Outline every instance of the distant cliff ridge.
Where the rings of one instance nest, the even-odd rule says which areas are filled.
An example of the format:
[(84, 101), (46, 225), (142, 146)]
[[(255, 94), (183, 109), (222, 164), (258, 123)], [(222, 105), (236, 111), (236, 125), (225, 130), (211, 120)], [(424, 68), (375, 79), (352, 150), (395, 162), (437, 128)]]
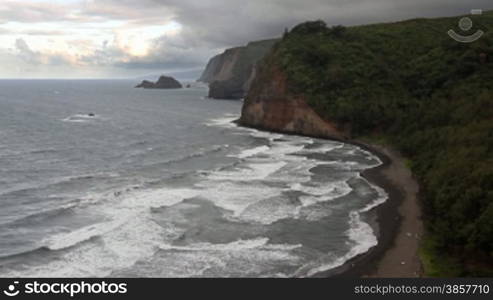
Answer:
[(217, 55), (210, 59), (205, 69), (201, 75), (201, 77), (196, 81), (207, 83), (211, 83), (217, 75), (220, 69), (220, 65), (222, 65), (222, 62), (226, 54), (226, 52), (222, 54)]
[(172, 77), (166, 76), (160, 76), (160, 77), (157, 82), (152, 82), (147, 80), (143, 80), (140, 84), (136, 86), (136, 88), (155, 89), (177, 89), (182, 88), (182, 84)]
[(209, 97), (219, 99), (240, 99), (244, 97), (249, 88), (255, 74), (255, 64), (266, 55), (278, 40), (273, 38), (272, 40), (252, 42), (245, 46), (228, 49), (223, 53), (212, 58), (198, 81), (201, 81), (209, 84)]

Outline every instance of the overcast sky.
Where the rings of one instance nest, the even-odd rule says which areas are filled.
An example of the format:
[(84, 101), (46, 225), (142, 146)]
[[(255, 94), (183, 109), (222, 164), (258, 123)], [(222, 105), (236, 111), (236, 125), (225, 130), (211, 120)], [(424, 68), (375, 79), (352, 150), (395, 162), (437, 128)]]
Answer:
[(229, 47), (245, 44), (249, 41), (279, 36), (285, 28), (307, 20), (323, 19), (330, 25), (349, 25), (391, 21), (420, 17), (449, 16), (467, 14), (472, 8), (493, 9), (493, 0), (291, 0), (48, 0), (0, 0), (0, 78), (125, 78), (143, 76), (149, 74), (172, 73), (183, 71), (187, 74), (194, 74), (204, 67), (210, 57)]

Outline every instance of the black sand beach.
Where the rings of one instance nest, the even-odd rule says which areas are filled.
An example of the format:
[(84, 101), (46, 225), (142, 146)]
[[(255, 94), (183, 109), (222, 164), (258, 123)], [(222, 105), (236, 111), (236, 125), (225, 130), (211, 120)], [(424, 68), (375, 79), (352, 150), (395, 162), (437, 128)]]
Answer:
[[(417, 252), (422, 231), (422, 227), (417, 196), (418, 185), (405, 165), (404, 160), (399, 153), (383, 146), (373, 145), (352, 141), (351, 143), (371, 152), (380, 158), (382, 165), (372, 169), (365, 170), (362, 175), (366, 179), (382, 188), (387, 192), (389, 199), (383, 204), (375, 208), (375, 217), (368, 220), (377, 234), (379, 244), (367, 252), (348, 261), (341, 267), (317, 274), (315, 277), (421, 277), (422, 273), (421, 266)], [(365, 216), (371, 218), (371, 212)]]

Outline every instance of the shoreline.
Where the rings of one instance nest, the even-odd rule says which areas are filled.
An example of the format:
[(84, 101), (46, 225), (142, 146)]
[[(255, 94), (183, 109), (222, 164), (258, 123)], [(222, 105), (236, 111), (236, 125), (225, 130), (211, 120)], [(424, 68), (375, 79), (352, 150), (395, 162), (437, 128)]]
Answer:
[[(404, 278), (423, 277), (422, 266), (418, 256), (419, 245), (423, 231), (423, 226), (421, 220), (421, 210), (418, 200), (419, 185), (413, 177), (411, 172), (405, 165), (404, 159), (397, 151), (385, 146), (370, 144), (357, 140), (344, 140), (326, 137), (301, 135), (320, 139), (333, 140), (357, 146), (376, 155), (383, 163), (375, 168), (364, 170), (361, 174), (365, 179), (383, 189), (388, 195), (388, 199), (383, 203), (372, 210), (362, 215), (374, 230), (378, 240), (378, 244), (367, 251), (352, 258), (339, 267), (318, 273), (310, 277), (320, 278), (335, 277), (356, 278), (367, 277)], [(239, 126), (251, 128), (263, 131), (274, 132), (291, 135), (300, 135), (294, 133), (252, 126), (247, 126), (238, 121), (234, 122)]]
[(364, 170), (361, 175), (370, 182), (384, 189), (388, 195), (387, 201), (364, 215), (374, 230), (378, 240), (378, 244), (369, 250), (347, 261), (341, 266), (315, 275), (314, 277), (336, 277), (353, 278), (357, 277), (412, 278), (423, 277), (422, 266), (418, 256), (419, 245), (423, 231), (421, 219), (421, 211), (418, 201), (419, 186), (406, 166), (402, 157), (398, 152), (384, 146), (368, 144), (355, 140), (343, 141), (357, 146), (379, 157), (382, 162), (380, 166), (370, 169)]

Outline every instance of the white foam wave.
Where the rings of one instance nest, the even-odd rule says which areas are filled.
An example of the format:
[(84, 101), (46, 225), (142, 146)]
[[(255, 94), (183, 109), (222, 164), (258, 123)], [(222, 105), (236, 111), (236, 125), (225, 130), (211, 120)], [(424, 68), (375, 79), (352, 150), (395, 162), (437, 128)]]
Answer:
[(324, 207), (323, 208), (314, 206), (310, 206), (307, 208), (301, 209), (298, 218), (314, 222), (314, 221), (318, 221), (331, 215), (332, 215), (332, 211), (330, 208)]
[[(292, 159), (296, 160), (300, 160), (301, 158), (300, 156), (296, 156), (294, 157), (291, 155), (297, 153), (303, 150), (304, 146), (303, 144), (299, 144), (284, 142), (279, 142), (274, 144), (271, 148), (271, 151), (267, 154), (269, 154), (274, 158), (279, 159), (292, 160)], [(303, 158), (301, 159), (305, 159), (307, 158)]]
[(300, 196), (299, 199), (301, 202), (303, 207), (308, 207), (319, 203), (331, 201), (338, 198), (342, 197), (350, 193), (351, 192), (350, 188), (349, 190), (340, 192), (334, 192), (323, 195), (317, 196)]
[(100, 117), (94, 114), (75, 114), (62, 119), (62, 121), (67, 122), (88, 122), (92, 120), (97, 119)]
[[(376, 189), (379, 195), (376, 199), (361, 209), (356, 211), (351, 211), (349, 215), (349, 228), (346, 233), (349, 239), (349, 243), (351, 246), (350, 250), (343, 256), (333, 259), (328, 262), (323, 263), (316, 266), (310, 264), (311, 267), (306, 274), (308, 276), (312, 276), (318, 273), (333, 269), (343, 265), (347, 261), (361, 254), (365, 253), (378, 244), (378, 239), (374, 232), (372, 227), (361, 219), (361, 214), (369, 211), (385, 202), (388, 198), (386, 192), (382, 189), (374, 185), (370, 185), (375, 189)], [(306, 270), (307, 265), (298, 270), (298, 276), (302, 270)]]
[(221, 181), (249, 181), (266, 179), (270, 175), (276, 172), (285, 166), (287, 163), (283, 161), (277, 161), (279, 162), (263, 163), (250, 163), (243, 167), (239, 167), (233, 170), (229, 171), (225, 170), (217, 171), (210, 173), (207, 177), (212, 180)]
[(314, 139), (309, 137), (296, 135), (283, 135), (282, 139), (288, 142), (289, 143), (294, 143), (307, 145), (312, 144), (314, 143)]
[(175, 204), (179, 203), (186, 199), (187, 199), (199, 196), (199, 191), (191, 188), (163, 188), (159, 189), (155, 189), (143, 190), (128, 194), (124, 198), (121, 202), (119, 209), (134, 209), (145, 210), (149, 208), (156, 208), (166, 206), (171, 206)]
[(360, 178), (368, 183), (371, 187), (373, 190), (377, 191), (378, 197), (372, 202), (368, 204), (363, 208), (358, 212), (362, 213), (370, 211), (375, 208), (384, 203), (388, 200), (388, 194), (381, 188), (380, 187), (370, 183), (364, 178), (360, 176)]
[(260, 201), (256, 202), (245, 209), (239, 217), (240, 219), (245, 221), (258, 223), (262, 224), (267, 225), (271, 224), (277, 221), (289, 218), (297, 218), (299, 214), (301, 207), (297, 202), (294, 202), (285, 197), (273, 197)]
[(339, 257), (335, 257), (330, 254), (323, 258), (319, 261), (305, 265), (299, 269), (295, 274), (297, 276), (312, 276), (318, 273), (324, 272), (341, 266), (349, 260), (361, 254), (365, 253), (373, 247), (377, 245), (378, 241), (370, 225), (362, 221), (361, 221), (359, 212), (354, 211), (350, 213), (350, 221), (349, 219), (350, 228), (346, 233), (349, 238), (349, 244), (352, 245), (349, 251), (344, 255)]
[(300, 191), (304, 193), (316, 196), (320, 196), (330, 194), (337, 196), (342, 194), (342, 195), (346, 193), (351, 190), (351, 189), (344, 180), (339, 182), (333, 182), (321, 184), (310, 183), (303, 184), (299, 183), (295, 183), (291, 185), (291, 189), (296, 191)]
[[(244, 276), (265, 277), (286, 277), (287, 275), (282, 272), (286, 267), (294, 267), (302, 261), (302, 257), (293, 253), (302, 245), (280, 244), (268, 244), (268, 239), (260, 237), (252, 240), (241, 240), (226, 244), (217, 244), (201, 243), (180, 247), (171, 246), (167, 245), (161, 246), (163, 250), (151, 261), (142, 267), (145, 271), (150, 270), (146, 275), (150, 277), (240, 277)], [(153, 268), (154, 265), (165, 266), (161, 268)]]
[(239, 158), (242, 159), (254, 156), (261, 153), (268, 151), (270, 149), (268, 146), (264, 145), (262, 146), (257, 147), (250, 149), (244, 150), (239, 154), (235, 156)]
[(167, 253), (151, 263), (166, 266), (158, 273), (151, 274), (151, 276), (162, 277), (188, 277), (192, 276), (203, 277), (235, 277), (247, 275), (274, 277), (286, 277), (286, 275), (277, 269), (281, 266), (285, 267), (298, 264), (301, 258), (291, 252), (303, 246), (300, 244), (269, 244), (269, 239), (264, 237), (259, 237), (254, 239), (244, 240), (239, 240), (229, 243), (221, 244), (199, 243), (183, 246), (163, 245), (159, 248)]
[[(199, 192), (192, 189), (160, 189), (158, 190), (139, 190), (120, 197), (112, 197), (108, 195), (112, 203), (98, 202), (91, 208), (106, 216), (108, 221), (81, 228), (70, 232), (57, 234), (42, 241), (41, 245), (53, 250), (62, 250), (77, 245), (77, 247), (61, 254), (60, 259), (39, 266), (35, 266), (21, 270), (13, 270), (6, 275), (10, 277), (41, 277), (45, 276), (68, 277), (109, 276), (113, 270), (128, 268), (141, 259), (152, 256), (167, 237), (174, 239), (182, 233), (170, 223), (165, 227), (158, 225), (152, 220), (150, 208), (154, 207), (169, 206), (180, 202), (187, 198), (195, 197)], [(82, 243), (98, 236), (99, 242)]]
[(184, 246), (180, 246), (167, 244), (159, 246), (161, 250), (170, 250), (193, 251), (238, 251), (254, 249), (282, 250), (288, 251), (296, 249), (303, 246), (300, 244), (269, 244), (269, 238), (265, 237), (259, 237), (254, 239), (244, 240), (240, 239), (236, 241), (228, 243), (223, 243), (215, 244), (204, 242), (206, 243), (196, 243)]
[(284, 135), (280, 134), (263, 131), (261, 131), (253, 129), (249, 129), (250, 133), (250, 135), (254, 137), (267, 139), (270, 141), (274, 141), (274, 140), (282, 138)]
[[(152, 256), (158, 249), (159, 244), (162, 243), (162, 228), (147, 218), (137, 213), (131, 216), (122, 216), (121, 219), (112, 221), (112, 230), (108, 231), (101, 226), (98, 230), (104, 230), (100, 234), (101, 242), (82, 243), (77, 247), (61, 253), (57, 260), (50, 261), (40, 265), (26, 265), (22, 268), (8, 271), (3, 275), (9, 277), (102, 277), (109, 276), (114, 270), (131, 267), (140, 259)], [(68, 243), (59, 242), (53, 245), (54, 248), (66, 246)], [(79, 239), (73, 234), (67, 237), (73, 237)]]
[(287, 160), (289, 163), (281, 169), (274, 173), (269, 176), (269, 181), (273, 182), (284, 183), (288, 185), (293, 182), (299, 182), (301, 183), (310, 181), (313, 174), (310, 170), (321, 163), (313, 160), (309, 160), (303, 157), (297, 157), (293, 156), (292, 159)]
[(225, 116), (218, 118), (214, 118), (209, 120), (205, 123), (203, 123), (207, 126), (218, 127), (229, 128), (233, 128), (238, 126), (233, 122), (236, 120), (241, 116), (237, 114), (226, 114)]
[(67, 233), (62, 233), (52, 236), (41, 241), (41, 244), (46, 245), (47, 248), (51, 250), (59, 250), (67, 248), (78, 244), (89, 239), (103, 234), (114, 229), (115, 225), (110, 222), (106, 223), (102, 223), (86, 227)]
[(258, 248), (264, 246), (268, 243), (269, 239), (267, 238), (255, 238), (257, 239), (245, 240), (238, 240), (230, 243), (224, 244), (198, 243), (193, 244), (185, 246), (165, 245), (160, 246), (160, 250), (171, 250), (194, 251), (236, 251), (241, 250)]
[(330, 201), (344, 196), (349, 194), (353, 189), (348, 185), (347, 181), (337, 181), (339, 182), (322, 183), (324, 184), (295, 183), (290, 186), (292, 190), (300, 191), (307, 195), (303, 195), (299, 197), (299, 199), (304, 207), (310, 206), (318, 203)]
[(230, 182), (203, 182), (196, 185), (201, 188), (202, 188), (198, 195), (212, 201), (217, 206), (233, 212), (233, 216), (236, 217), (240, 216), (247, 207), (264, 199), (275, 197), (280, 195), (281, 191), (279, 188), (270, 187), (260, 184), (249, 184)]
[(330, 142), (323, 142), (325, 143), (319, 145), (316, 147), (307, 149), (303, 149), (303, 153), (325, 153), (344, 147), (344, 143), (332, 142), (328, 141)]

